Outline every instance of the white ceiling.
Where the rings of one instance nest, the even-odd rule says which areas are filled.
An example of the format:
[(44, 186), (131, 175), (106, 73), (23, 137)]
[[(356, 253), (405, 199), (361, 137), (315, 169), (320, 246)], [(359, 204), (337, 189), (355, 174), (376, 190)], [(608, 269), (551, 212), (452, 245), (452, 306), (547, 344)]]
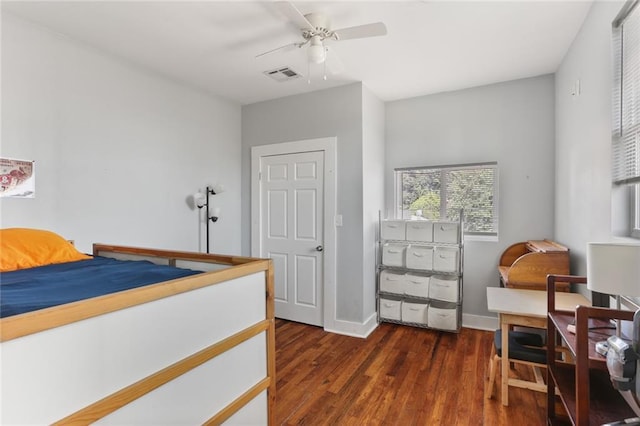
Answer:
[(274, 3), (246, 1), (137, 1), (10, 2), (2, 0), (2, 11), (38, 23), (111, 54), (240, 104), (246, 104), (361, 81), (383, 101), (387, 101), (453, 90), (555, 72), (591, 7), (591, 1), (501, 1), (495, 2), (419, 1), (294, 2), (301, 13), (324, 12), (331, 18), (333, 29), (383, 21), (387, 27), (387, 36), (334, 42), (331, 47), (344, 65), (344, 71), (323, 81), (321, 65), (311, 67), (311, 84), (306, 78), (276, 83), (261, 72), (287, 65), (305, 76), (308, 70), (305, 52), (300, 49), (285, 53), (279, 52), (256, 58), (259, 53), (300, 40), (299, 32)]

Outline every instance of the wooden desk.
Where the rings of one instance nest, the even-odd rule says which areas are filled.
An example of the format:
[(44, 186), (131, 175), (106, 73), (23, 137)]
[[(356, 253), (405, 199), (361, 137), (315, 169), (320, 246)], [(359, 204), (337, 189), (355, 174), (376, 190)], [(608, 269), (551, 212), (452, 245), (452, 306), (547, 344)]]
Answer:
[[(531, 240), (513, 244), (502, 253), (498, 267), (501, 283), (504, 287), (537, 290), (546, 290), (546, 275), (551, 274), (565, 275), (569, 274), (569, 248), (550, 240)], [(557, 283), (556, 288), (563, 291), (569, 291), (569, 283)]]
[[(502, 335), (501, 379), (502, 401), (503, 405), (508, 406), (508, 386), (524, 387), (521, 381), (509, 378), (508, 339), (508, 334), (510, 326), (523, 326), (546, 329), (547, 323), (547, 291), (487, 287), (487, 302), (489, 311), (498, 313)], [(579, 293), (556, 293), (555, 297), (556, 309), (575, 312), (576, 306), (581, 305), (591, 306), (591, 302)]]

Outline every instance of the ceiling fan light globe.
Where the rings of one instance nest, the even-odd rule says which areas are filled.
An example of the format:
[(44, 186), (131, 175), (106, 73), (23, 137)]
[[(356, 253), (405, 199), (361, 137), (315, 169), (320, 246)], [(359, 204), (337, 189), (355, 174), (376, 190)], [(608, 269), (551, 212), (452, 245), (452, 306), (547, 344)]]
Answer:
[(326, 55), (325, 51), (324, 46), (320, 45), (311, 45), (308, 49), (308, 57), (310, 62), (319, 64), (325, 61)]

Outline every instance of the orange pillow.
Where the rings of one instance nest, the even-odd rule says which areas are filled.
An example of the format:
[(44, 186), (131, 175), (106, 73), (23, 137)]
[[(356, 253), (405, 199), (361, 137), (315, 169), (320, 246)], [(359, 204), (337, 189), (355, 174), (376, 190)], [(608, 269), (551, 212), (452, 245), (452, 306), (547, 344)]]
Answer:
[(92, 257), (81, 253), (69, 242), (57, 234), (50, 231), (24, 228), (9, 228), (0, 230), (0, 272), (5, 272), (34, 267), (80, 260), (92, 258)]

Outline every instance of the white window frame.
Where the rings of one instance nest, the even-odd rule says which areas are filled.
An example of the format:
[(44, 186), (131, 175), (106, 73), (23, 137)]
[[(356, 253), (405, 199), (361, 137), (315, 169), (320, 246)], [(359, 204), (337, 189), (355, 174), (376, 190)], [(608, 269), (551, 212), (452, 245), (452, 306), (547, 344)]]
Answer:
[[(638, 86), (633, 84), (640, 74), (640, 60), (638, 56), (625, 57), (625, 54), (634, 54), (633, 43), (638, 43), (638, 35), (635, 31), (640, 31), (640, 26), (637, 21), (640, 17), (640, 0), (628, 0), (623, 6), (612, 24), (614, 53), (613, 124), (612, 144), (613, 156), (612, 172), (614, 184), (619, 185), (627, 185), (629, 189), (629, 222), (628, 235), (635, 238), (640, 238), (640, 173), (638, 169), (640, 160), (640, 113), (632, 105), (636, 102), (639, 95)], [(631, 35), (625, 35), (627, 31), (634, 31)], [(625, 43), (632, 43), (629, 47), (625, 47)]]
[(499, 188), (499, 171), (497, 162), (488, 162), (484, 163), (479, 163), (455, 165), (429, 166), (398, 168), (394, 170), (394, 175), (395, 183), (394, 187), (395, 211), (395, 218), (402, 219), (403, 213), (403, 196), (402, 173), (414, 170), (438, 170), (444, 175), (441, 181), (440, 198), (440, 217), (444, 219), (446, 216), (446, 203), (442, 203), (442, 199), (446, 200), (446, 193), (447, 189), (446, 180), (446, 172), (458, 170), (470, 169), (489, 168), (494, 169), (493, 194), (493, 211), (492, 216), (494, 232), (471, 232), (465, 231), (465, 239), (480, 241), (498, 241), (499, 229), (499, 204), (498, 200)]

